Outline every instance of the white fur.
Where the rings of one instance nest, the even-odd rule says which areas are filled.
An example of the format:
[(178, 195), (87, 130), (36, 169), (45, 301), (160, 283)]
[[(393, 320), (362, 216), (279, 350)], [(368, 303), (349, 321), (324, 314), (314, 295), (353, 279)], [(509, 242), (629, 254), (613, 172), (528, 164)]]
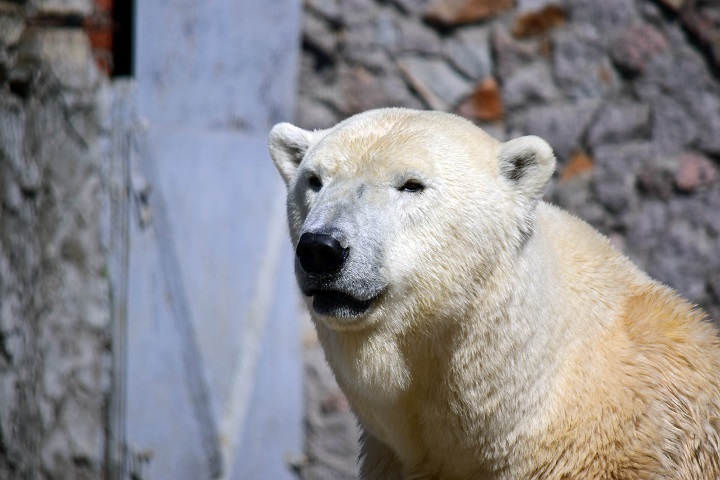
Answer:
[[(720, 344), (715, 330), (689, 304), (643, 274), (588, 225), (540, 201), (556, 163), (550, 147), (544, 140), (531, 136), (500, 143), (466, 121), (448, 114), (387, 108), (358, 115), (328, 130), (307, 132), (285, 124), (275, 127), (270, 138), (270, 152), (288, 187), (288, 216), (294, 245), (304, 232), (332, 231), (350, 251), (347, 263), (332, 281), (333, 287), (360, 298), (380, 292), (367, 312), (346, 318), (314, 312), (312, 297), (306, 299), (328, 361), (364, 429), (362, 468), (363, 479), (673, 478), (717, 478), (720, 474)], [(407, 192), (402, 186), (408, 179), (425, 185), (421, 192)], [(309, 188), (309, 177), (321, 179), (323, 188)], [(308, 276), (298, 268), (300, 285)]]

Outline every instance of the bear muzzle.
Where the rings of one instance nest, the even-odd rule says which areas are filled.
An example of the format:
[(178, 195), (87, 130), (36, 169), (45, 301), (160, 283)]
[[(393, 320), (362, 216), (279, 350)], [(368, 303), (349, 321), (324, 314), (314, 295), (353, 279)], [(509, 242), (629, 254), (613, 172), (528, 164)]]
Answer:
[(360, 316), (368, 312), (384, 289), (384, 285), (377, 282), (377, 275), (362, 262), (351, 261), (351, 246), (343, 246), (342, 240), (343, 236), (337, 232), (316, 232), (304, 232), (300, 237), (296, 249), (296, 275), (300, 289), (305, 296), (312, 298), (312, 308), (316, 314), (330, 317), (351, 318)]
[(327, 234), (306, 232), (300, 238), (296, 250), (296, 255), (302, 269), (307, 273), (311, 275), (328, 275), (336, 273), (340, 270), (348, 257), (349, 247), (343, 247), (339, 241), (331, 235)]

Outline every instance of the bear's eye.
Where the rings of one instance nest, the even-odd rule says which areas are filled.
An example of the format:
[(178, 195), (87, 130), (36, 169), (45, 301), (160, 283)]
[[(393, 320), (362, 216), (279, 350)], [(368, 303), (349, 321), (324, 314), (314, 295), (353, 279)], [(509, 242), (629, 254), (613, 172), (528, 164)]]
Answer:
[(321, 179), (315, 174), (311, 174), (308, 178), (308, 184), (311, 190), (315, 191), (315, 192), (319, 191), (322, 187), (323, 185)]
[(414, 193), (418, 193), (423, 191), (425, 187), (422, 183), (416, 180), (407, 180), (403, 185), (398, 188), (399, 191), (404, 192)]

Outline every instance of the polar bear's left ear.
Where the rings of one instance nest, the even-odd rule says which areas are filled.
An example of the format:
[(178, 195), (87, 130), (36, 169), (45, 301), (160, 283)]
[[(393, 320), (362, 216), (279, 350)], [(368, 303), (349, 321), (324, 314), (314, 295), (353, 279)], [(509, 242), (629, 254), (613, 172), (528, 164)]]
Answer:
[(517, 188), (528, 197), (535, 200), (540, 198), (544, 192), (554, 171), (556, 163), (555, 156), (549, 144), (538, 136), (523, 136), (501, 144), (498, 156), (499, 167), (501, 175), (516, 184)]
[(301, 162), (307, 151), (313, 139), (314, 133), (300, 128), (288, 123), (281, 123), (274, 126), (269, 134), (268, 143), (270, 154), (284, 182), (288, 186), (293, 179)]

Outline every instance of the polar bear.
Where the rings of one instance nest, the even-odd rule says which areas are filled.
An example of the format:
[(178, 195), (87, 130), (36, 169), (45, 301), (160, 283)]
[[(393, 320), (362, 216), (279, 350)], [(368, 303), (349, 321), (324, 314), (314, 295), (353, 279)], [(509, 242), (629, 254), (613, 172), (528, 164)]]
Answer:
[(362, 479), (720, 479), (720, 339), (704, 314), (668, 288), (646, 276), (588, 224), (540, 200), (556, 165), (551, 147), (539, 137), (529, 136), (500, 143), (470, 122), (450, 114), (402, 109), (381, 109), (358, 114), (332, 128), (310, 132), (285, 123), (274, 126), (268, 139), (271, 155), (287, 187), (288, 222), (296, 254), (295, 272), (327, 359), (362, 428), (360, 468)]

